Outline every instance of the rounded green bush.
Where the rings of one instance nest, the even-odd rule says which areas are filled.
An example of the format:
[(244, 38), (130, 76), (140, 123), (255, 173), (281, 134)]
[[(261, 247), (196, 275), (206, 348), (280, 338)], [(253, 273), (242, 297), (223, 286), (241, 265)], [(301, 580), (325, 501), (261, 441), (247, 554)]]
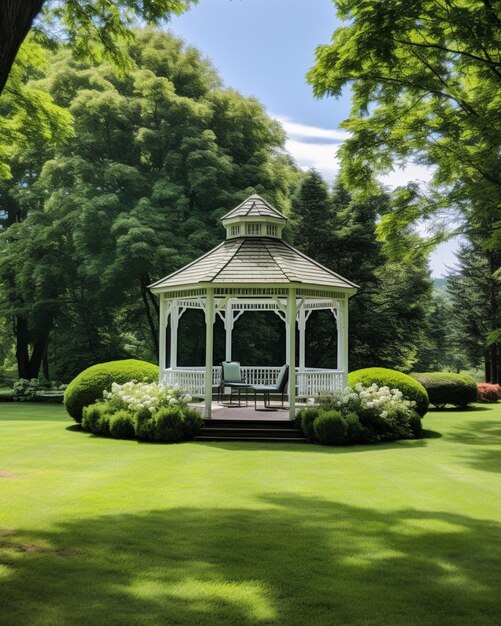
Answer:
[(107, 404), (103, 402), (98, 402), (91, 405), (84, 407), (83, 411), (82, 428), (86, 431), (96, 434), (100, 433), (99, 424), (102, 416), (109, 412), (109, 408)]
[(477, 393), (477, 385), (475, 380), (469, 375), (444, 372), (416, 373), (411, 374), (412, 378), (418, 381), (426, 390), (428, 394), (430, 403), (436, 407), (442, 407), (448, 404), (458, 407), (465, 407), (476, 401)]
[(320, 443), (330, 445), (336, 444), (341, 445), (345, 444), (347, 441), (348, 428), (346, 420), (339, 411), (330, 410), (328, 411), (321, 411), (320, 413), (314, 422), (314, 431), (317, 439)]
[(364, 440), (364, 429), (357, 414), (352, 412), (345, 415), (345, 419), (347, 428), (347, 434), (346, 439), (347, 443), (362, 443)]
[(112, 414), (108, 413), (103, 413), (98, 420), (97, 425), (97, 432), (105, 436), (110, 436), (110, 430)]
[(122, 439), (133, 439), (135, 436), (135, 430), (133, 417), (130, 411), (122, 409), (110, 416), (110, 435), (115, 438)]
[(195, 408), (188, 407), (183, 410), (184, 420), (183, 425), (184, 435), (184, 439), (191, 439), (196, 436), (202, 427), (204, 422), (199, 411)]
[(145, 440), (153, 441), (155, 438), (155, 434), (156, 424), (153, 416), (147, 409), (143, 409), (143, 410), (136, 412), (133, 417), (135, 426), (135, 431), (137, 438)]
[(302, 429), (304, 433), (306, 438), (311, 441), (315, 440), (314, 423), (315, 419), (318, 417), (321, 411), (321, 407), (317, 405), (303, 408), (298, 414), (298, 418)]
[(409, 420), (409, 424), (413, 437), (417, 439), (422, 436), (422, 422), (421, 418), (417, 412), (413, 412), (413, 413)]
[(66, 389), (64, 396), (65, 407), (70, 416), (78, 422), (82, 422), (82, 412), (84, 408), (103, 398), (103, 391), (110, 390), (113, 382), (121, 384), (133, 380), (151, 382), (158, 380), (159, 370), (158, 366), (147, 362), (133, 359), (113, 361), (92, 366), (83, 371), (72, 380)]
[(174, 407), (162, 408), (154, 414), (155, 428), (154, 439), (157, 441), (163, 441), (173, 443), (181, 441), (184, 439), (184, 420), (183, 411), (179, 407), (173, 406)]
[(406, 400), (410, 400), (416, 402), (416, 410), (420, 416), (424, 416), (428, 409), (429, 404), (429, 400), (427, 392), (423, 385), (410, 376), (392, 369), (376, 367), (362, 369), (349, 373), (348, 378), (348, 385), (353, 388), (357, 383), (361, 383), (365, 386), (369, 386), (375, 383), (380, 387), (385, 385), (391, 389), (395, 388), (400, 390)]

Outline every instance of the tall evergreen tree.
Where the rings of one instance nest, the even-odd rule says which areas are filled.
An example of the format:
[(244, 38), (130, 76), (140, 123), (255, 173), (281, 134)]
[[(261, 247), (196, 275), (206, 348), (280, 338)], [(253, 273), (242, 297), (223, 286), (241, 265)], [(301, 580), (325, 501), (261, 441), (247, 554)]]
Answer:
[[(416, 360), (431, 289), (425, 252), (406, 258), (402, 255), (396, 258), (387, 257), (383, 246), (376, 236), (376, 226), (381, 217), (390, 210), (390, 195), (382, 193), (365, 198), (355, 198), (340, 181), (336, 181), (332, 195), (328, 194), (322, 178), (315, 172), (310, 172), (304, 179), (294, 197), (294, 241), (299, 249), (360, 286), (359, 292), (350, 301), (350, 369), (379, 365), (409, 370)], [(319, 312), (309, 317), (307, 337), (307, 363), (312, 366), (332, 366), (336, 349), (335, 324), (331, 314)], [(409, 229), (401, 235), (410, 246), (415, 236)]]
[(307, 172), (298, 187), (292, 199), (291, 212), (291, 223), (294, 245), (304, 253), (322, 263), (329, 262), (331, 250), (330, 241), (332, 236), (331, 231), (332, 206), (327, 185), (318, 171), (312, 169)]
[(475, 368), (483, 366), (486, 382), (501, 383), (501, 346), (499, 341), (488, 342), (489, 337), (497, 328), (501, 327), (501, 291), (499, 281), (493, 274), (493, 264), (501, 264), (501, 253), (490, 252), (491, 261), (485, 256), (485, 251), (480, 243), (472, 238), (469, 242), (462, 244), (458, 253), (458, 266), (448, 277), (448, 288), (453, 304), (452, 313), (455, 324), (452, 339), (455, 346), (461, 350), (464, 355), (465, 365)]

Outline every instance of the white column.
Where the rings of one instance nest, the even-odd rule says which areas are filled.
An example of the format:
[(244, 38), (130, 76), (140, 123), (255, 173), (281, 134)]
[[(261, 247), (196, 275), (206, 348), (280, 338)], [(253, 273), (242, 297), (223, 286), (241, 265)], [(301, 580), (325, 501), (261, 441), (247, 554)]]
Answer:
[(287, 305), (287, 323), (288, 335), (287, 340), (288, 351), (289, 377), (289, 416), (290, 420), (295, 420), (295, 390), (296, 384), (295, 361), (296, 354), (295, 341), (295, 335), (297, 308), (296, 295), (296, 288), (290, 288), (288, 292)]
[(343, 371), (343, 382), (344, 386), (347, 386), (348, 365), (348, 299), (338, 300), (337, 315), (337, 369)]
[(211, 419), (212, 389), (213, 350), (213, 330), (215, 319), (214, 293), (212, 287), (208, 287), (206, 294), (205, 319), (206, 325), (206, 352), (205, 375), (205, 418)]
[(301, 306), (299, 313), (298, 327), (299, 333), (299, 371), (304, 371), (305, 367), (305, 341), (306, 317), (306, 313), (304, 307), (305, 306)]
[(170, 319), (170, 368), (173, 369), (177, 366), (177, 356), (178, 334), (179, 312), (179, 307), (176, 301), (171, 308)]
[(166, 337), (167, 315), (167, 304), (164, 293), (159, 294), (159, 370), (160, 382), (162, 379), (162, 373), (166, 367)]
[(225, 317), (224, 322), (226, 334), (225, 357), (225, 361), (232, 361), (232, 333), (234, 326), (234, 320), (232, 304), (230, 298), (226, 305)]

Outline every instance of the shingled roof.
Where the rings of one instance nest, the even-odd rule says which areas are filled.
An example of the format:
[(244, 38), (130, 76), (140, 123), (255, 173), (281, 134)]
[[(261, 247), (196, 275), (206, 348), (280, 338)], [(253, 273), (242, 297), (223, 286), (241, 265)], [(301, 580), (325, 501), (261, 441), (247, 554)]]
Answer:
[(222, 221), (238, 217), (256, 217), (260, 218), (265, 217), (272, 217), (287, 221), (287, 218), (270, 204), (257, 194), (253, 194), (235, 208), (230, 211), (221, 218)]
[(198, 284), (248, 284), (273, 285), (305, 284), (328, 287), (357, 289), (357, 285), (321, 265), (282, 240), (267, 237), (251, 238), (239, 237), (225, 241), (209, 252), (178, 271), (150, 285), (154, 291), (161, 291), (165, 288)]

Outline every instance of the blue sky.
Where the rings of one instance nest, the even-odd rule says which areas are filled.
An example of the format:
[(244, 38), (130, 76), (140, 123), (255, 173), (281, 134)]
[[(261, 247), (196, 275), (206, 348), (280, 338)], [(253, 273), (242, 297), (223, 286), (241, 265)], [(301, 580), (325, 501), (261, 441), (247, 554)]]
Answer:
[[(215, 66), (227, 86), (236, 89), (246, 96), (256, 97), (265, 107), (268, 113), (281, 121), (288, 135), (287, 148), (303, 168), (315, 167), (331, 182), (338, 169), (335, 153), (346, 135), (337, 127), (349, 112), (349, 93), (337, 100), (330, 98), (319, 100), (314, 98), (311, 87), (306, 84), (305, 75), (314, 62), (314, 52), (317, 45), (329, 42), (333, 31), (339, 24), (331, 0), (200, 0), (199, 4), (183, 15), (172, 19), (168, 26), (173, 33), (199, 49)], [(381, 179), (386, 185), (393, 186), (412, 180), (427, 180), (430, 174), (426, 169), (409, 163), (404, 170), (398, 170)], [(434, 276), (440, 276), (455, 262), (453, 242), (440, 245), (429, 262)]]

